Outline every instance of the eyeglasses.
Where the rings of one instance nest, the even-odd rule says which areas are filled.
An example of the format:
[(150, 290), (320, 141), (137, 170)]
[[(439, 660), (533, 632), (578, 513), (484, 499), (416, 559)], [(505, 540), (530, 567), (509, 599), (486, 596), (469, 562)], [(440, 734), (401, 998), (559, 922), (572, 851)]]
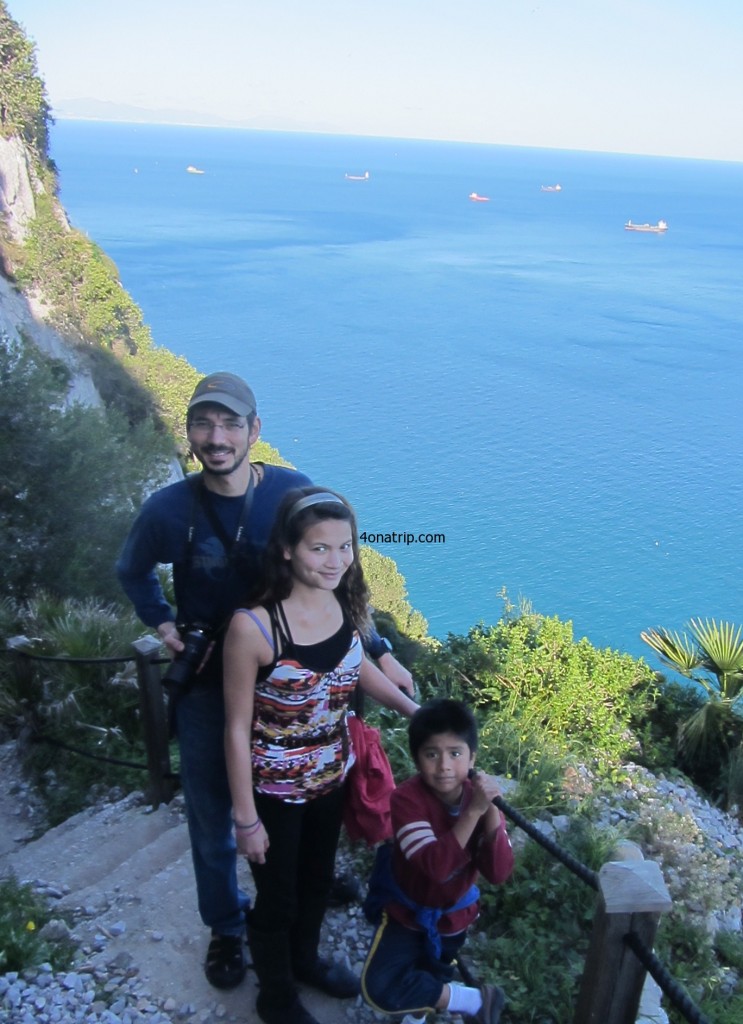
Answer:
[(225, 434), (238, 434), (246, 428), (248, 423), (230, 419), (216, 421), (200, 418), (191, 420), (189, 431), (203, 435), (207, 435), (218, 429), (223, 430)]

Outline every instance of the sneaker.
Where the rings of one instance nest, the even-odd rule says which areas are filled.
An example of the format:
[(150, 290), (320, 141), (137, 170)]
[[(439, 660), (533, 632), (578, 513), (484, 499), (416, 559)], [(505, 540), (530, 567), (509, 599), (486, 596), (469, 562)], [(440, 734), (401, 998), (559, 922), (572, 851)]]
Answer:
[(505, 1005), (506, 1000), (504, 991), (498, 986), (485, 984), (480, 986), (482, 998), (482, 1005), (477, 1015), (466, 1018), (472, 1024), (497, 1024)]
[(318, 957), (312, 968), (295, 971), (297, 979), (301, 982), (317, 989), (332, 997), (341, 999), (355, 997), (360, 993), (360, 980), (351, 970), (341, 963), (329, 961)]
[(205, 966), (205, 975), (211, 985), (219, 989), (231, 989), (240, 984), (246, 974), (246, 964), (244, 952), (244, 941), (242, 936), (222, 935), (213, 935), (207, 950)]

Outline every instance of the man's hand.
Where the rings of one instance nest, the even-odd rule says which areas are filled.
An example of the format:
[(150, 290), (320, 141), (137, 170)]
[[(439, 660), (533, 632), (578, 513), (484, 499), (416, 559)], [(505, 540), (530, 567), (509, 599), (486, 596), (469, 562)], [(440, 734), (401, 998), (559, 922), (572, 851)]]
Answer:
[(411, 673), (403, 666), (398, 661), (390, 652), (385, 652), (377, 661), (378, 666), (387, 678), (412, 699), (415, 699), (415, 684)]
[(157, 632), (166, 648), (168, 656), (172, 659), (185, 648), (177, 629), (175, 623), (171, 621), (168, 621), (160, 624), (157, 628)]

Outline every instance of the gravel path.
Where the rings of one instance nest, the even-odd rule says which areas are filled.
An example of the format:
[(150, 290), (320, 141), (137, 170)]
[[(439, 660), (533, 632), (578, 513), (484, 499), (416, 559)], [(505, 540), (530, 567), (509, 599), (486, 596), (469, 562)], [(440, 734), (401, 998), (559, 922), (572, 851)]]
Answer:
[[(0, 1021), (9, 1024), (167, 1024), (211, 1024), (215, 1022), (251, 1022), (259, 1020), (254, 1011), (255, 989), (252, 971), (237, 990), (221, 994), (202, 981), (201, 958), (186, 956), (180, 965), (184, 977), (188, 974), (197, 975), (198, 996), (190, 1000), (174, 994), (163, 995), (156, 976), (146, 976), (128, 953), (107, 956), (106, 949), (114, 939), (126, 938), (126, 929), (122, 920), (120, 933), (100, 936), (98, 950), (71, 971), (55, 973), (48, 964), (17, 974), (0, 975)], [(344, 961), (360, 972), (371, 931), (357, 904), (341, 910), (330, 910), (327, 916), (323, 951), (332, 958)], [(335, 1001), (307, 989), (302, 998), (322, 1024), (364, 1023), (385, 1019), (371, 1012), (360, 1000)], [(148, 941), (158, 942), (157, 933), (152, 933)]]

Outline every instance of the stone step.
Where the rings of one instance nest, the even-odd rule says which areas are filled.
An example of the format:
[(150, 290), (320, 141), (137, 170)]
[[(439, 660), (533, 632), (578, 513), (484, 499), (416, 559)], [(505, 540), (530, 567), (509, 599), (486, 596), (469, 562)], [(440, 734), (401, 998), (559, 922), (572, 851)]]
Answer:
[[(20, 880), (34, 883), (47, 892), (64, 918), (70, 910), (82, 970), (113, 969), (136, 976), (153, 1000), (180, 1020), (207, 1022), (224, 1020), (248, 1024), (258, 1021), (255, 1013), (256, 983), (251, 969), (242, 984), (232, 991), (218, 991), (209, 985), (202, 970), (210, 936), (199, 917), (187, 830), (180, 800), (153, 812), (134, 796), (114, 804), (84, 811), (2, 859), (2, 874), (10, 868)], [(303, 989), (301, 998), (322, 1024), (368, 1024), (374, 1014), (361, 1006), (361, 1000), (333, 1000), (314, 990)], [(238, 873), (241, 887), (254, 896), (252, 877), (243, 858), (238, 859)], [(343, 921), (346, 912), (338, 909), (329, 913)]]
[[(121, 801), (81, 812), (9, 855), (5, 862), (19, 880), (45, 884), (68, 894), (68, 898), (95, 887), (108, 888), (105, 879), (130, 873), (134, 884), (180, 854), (188, 845), (185, 826), (178, 806), (163, 806), (153, 811), (136, 797), (128, 797)], [(155, 853), (156, 845), (162, 837), (167, 837)]]

